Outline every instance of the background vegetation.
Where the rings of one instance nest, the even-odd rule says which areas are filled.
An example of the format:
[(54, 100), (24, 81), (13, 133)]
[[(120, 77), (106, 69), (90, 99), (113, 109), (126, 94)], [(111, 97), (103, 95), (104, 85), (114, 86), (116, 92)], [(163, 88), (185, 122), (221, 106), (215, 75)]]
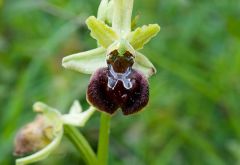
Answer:
[[(144, 53), (148, 56), (157, 68), (158, 73), (150, 79), (151, 91), (150, 103), (146, 109), (137, 115), (125, 117), (119, 112), (112, 118), (111, 134), (110, 165), (187, 165), (211, 165), (240, 164), (240, 42), (240, 1), (236, 0), (135, 0), (134, 16), (138, 15), (140, 19), (136, 24), (140, 26), (147, 23), (159, 23), (162, 28), (158, 36), (144, 49)], [(90, 49), (95, 47), (95, 41), (89, 37), (89, 32), (84, 23), (84, 19), (90, 15), (95, 15), (99, 1), (95, 0), (0, 0), (0, 131), (0, 165), (7, 165), (14, 164), (13, 149), (13, 138), (19, 128), (33, 119), (35, 115), (31, 107), (34, 102), (39, 100), (66, 112), (74, 99), (79, 99), (84, 107), (88, 106), (85, 100), (85, 92), (89, 77), (69, 70), (64, 70), (61, 66), (62, 57), (74, 53)], [(47, 159), (36, 164), (82, 164), (81, 156), (65, 138), (58, 150)], [(96, 149), (99, 123), (99, 113), (96, 113), (84, 129), (80, 129), (90, 141), (92, 146)]]

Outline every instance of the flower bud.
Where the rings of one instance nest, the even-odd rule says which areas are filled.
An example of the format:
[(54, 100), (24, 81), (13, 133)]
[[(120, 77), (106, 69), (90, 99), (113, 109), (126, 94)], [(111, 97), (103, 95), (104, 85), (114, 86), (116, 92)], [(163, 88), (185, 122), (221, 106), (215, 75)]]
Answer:
[(19, 156), (20, 156), (34, 152), (35, 152), (43, 148), (49, 144), (53, 138), (52, 133), (53, 128), (48, 124), (45, 121), (45, 117), (42, 115), (38, 115), (34, 121), (28, 124), (21, 129), (20, 130), (17, 134), (16, 138), (15, 139), (15, 148), (14, 155)]

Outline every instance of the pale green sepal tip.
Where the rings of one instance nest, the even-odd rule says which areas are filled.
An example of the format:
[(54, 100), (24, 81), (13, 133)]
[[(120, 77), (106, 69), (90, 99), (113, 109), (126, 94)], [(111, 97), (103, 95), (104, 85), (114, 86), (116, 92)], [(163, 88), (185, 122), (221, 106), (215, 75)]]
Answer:
[(157, 72), (155, 67), (154, 66), (147, 57), (139, 52), (136, 52), (135, 63), (134, 62), (133, 68), (134, 68), (140, 71), (148, 78)]
[(133, 48), (137, 50), (142, 49), (144, 45), (150, 41), (151, 39), (152, 38), (157, 35), (157, 34), (160, 30), (160, 26), (157, 24), (151, 24), (149, 25), (145, 25), (141, 27), (138, 28), (132, 32), (128, 34), (127, 39), (133, 47)]
[(51, 143), (41, 150), (29, 156), (17, 159), (16, 161), (16, 165), (24, 165), (36, 162), (44, 159), (49, 156), (50, 153), (55, 149), (56, 149), (60, 142), (63, 135), (63, 131), (60, 131), (58, 134)]
[(77, 100), (75, 100), (72, 105), (69, 112), (71, 114), (77, 114), (82, 112), (82, 107), (79, 101)]
[(35, 102), (33, 106), (33, 110), (36, 112), (41, 113), (48, 119), (48, 123), (52, 125), (53, 127), (54, 125), (54, 133), (57, 133), (62, 130), (62, 126), (63, 124), (60, 119), (61, 117), (61, 113), (57, 110), (41, 102)]
[(94, 107), (90, 107), (89, 109), (83, 112), (79, 113), (74, 113), (74, 114), (72, 113), (64, 115), (62, 115), (62, 118), (61, 118), (64, 124), (67, 124), (76, 126), (83, 127), (95, 111), (95, 108)]
[(110, 0), (101, 0), (101, 2), (98, 9), (97, 18), (99, 20), (110, 23), (112, 22), (113, 10), (113, 0), (109, 1)]
[(107, 15), (106, 11), (107, 13), (106, 9), (108, 6), (108, 0), (101, 0), (100, 4), (98, 8), (97, 19), (104, 21), (105, 21)]
[(102, 47), (101, 47), (87, 51), (79, 53), (78, 53), (64, 57), (62, 61), (62, 66), (68, 69), (74, 70), (79, 72), (87, 74), (91, 74), (95, 72), (98, 69), (102, 67), (106, 66), (106, 59), (105, 61), (106, 55), (106, 49)]
[(112, 28), (107, 25), (102, 21), (97, 19), (96, 17), (92, 16), (91, 16), (87, 18), (86, 23), (88, 27), (91, 31), (91, 36), (95, 39), (97, 40), (98, 44), (105, 48), (106, 48), (110, 45), (116, 40), (118, 39), (118, 35), (117, 34)]
[(111, 1), (109, 2), (106, 10), (106, 17), (104, 21), (108, 23), (112, 24), (113, 14), (112, 15), (113, 11), (113, 0), (109, 0)]
[(46, 115), (53, 115), (53, 116), (57, 115), (61, 115), (59, 111), (51, 107), (50, 107), (47, 105), (41, 102), (35, 102), (33, 105), (33, 109), (35, 112), (42, 113)]

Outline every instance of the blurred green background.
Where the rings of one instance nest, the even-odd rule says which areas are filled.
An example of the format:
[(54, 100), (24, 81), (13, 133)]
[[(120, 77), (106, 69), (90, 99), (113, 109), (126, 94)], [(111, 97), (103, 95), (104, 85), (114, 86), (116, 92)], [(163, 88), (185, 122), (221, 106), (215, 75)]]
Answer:
[[(161, 33), (147, 45), (143, 51), (157, 68), (158, 73), (150, 78), (150, 102), (147, 108), (139, 114), (125, 117), (119, 112), (112, 118), (111, 129), (110, 165), (219, 165), (240, 164), (240, 0), (135, 0), (134, 16), (139, 15), (138, 26), (151, 23), (157, 23), (161, 25)], [(33, 120), (35, 115), (32, 111), (32, 104), (36, 101), (42, 101), (65, 112), (67, 111), (74, 99), (79, 99), (85, 108), (88, 106), (85, 99), (85, 93), (88, 82), (89, 76), (61, 68), (61, 58), (67, 55), (96, 47), (95, 40), (89, 37), (89, 32), (84, 23), (85, 18), (90, 15), (96, 15), (99, 0), (0, 0), (0, 137), (0, 165), (13, 165), (15, 159), (12, 155), (13, 149), (13, 140), (17, 130), (25, 124)], [(82, 164), (81, 156), (65, 137), (58, 149), (49, 158), (36, 164), (41, 165), (56, 164), (60, 165), (67, 164), (73, 165)], [(80, 130), (88, 138), (95, 151), (97, 147), (99, 113), (96, 113), (86, 126)]]

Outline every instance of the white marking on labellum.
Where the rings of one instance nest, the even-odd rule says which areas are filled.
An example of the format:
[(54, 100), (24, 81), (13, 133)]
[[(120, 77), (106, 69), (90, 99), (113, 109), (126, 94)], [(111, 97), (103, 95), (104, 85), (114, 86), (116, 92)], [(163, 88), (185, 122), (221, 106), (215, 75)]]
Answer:
[(114, 71), (112, 66), (110, 63), (108, 66), (109, 70), (108, 79), (108, 87), (112, 89), (114, 89), (116, 85), (119, 82), (117, 81), (121, 81), (123, 84), (123, 85), (126, 89), (130, 89), (132, 88), (132, 84), (131, 80), (128, 76), (130, 75), (132, 71), (131, 72), (131, 67), (130, 67), (125, 71), (127, 72), (122, 73), (118, 73)]

